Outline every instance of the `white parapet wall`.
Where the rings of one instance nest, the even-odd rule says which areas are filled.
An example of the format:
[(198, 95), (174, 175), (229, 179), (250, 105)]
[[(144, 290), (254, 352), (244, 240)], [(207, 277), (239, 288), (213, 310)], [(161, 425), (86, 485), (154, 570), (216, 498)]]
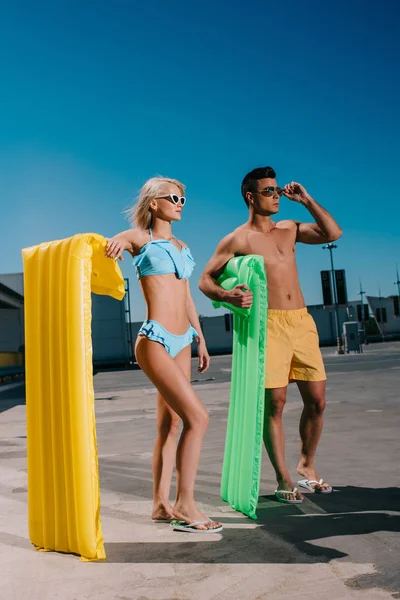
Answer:
[(381, 334), (384, 335), (400, 334), (400, 325), (399, 304), (399, 300), (397, 296), (393, 297), (383, 297), (367, 296), (367, 300)]

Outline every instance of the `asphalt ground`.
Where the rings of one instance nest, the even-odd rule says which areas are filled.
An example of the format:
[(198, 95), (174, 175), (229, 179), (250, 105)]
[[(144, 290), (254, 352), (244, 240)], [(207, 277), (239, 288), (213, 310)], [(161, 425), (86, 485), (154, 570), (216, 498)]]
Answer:
[[(327, 376), (337, 376), (349, 374), (385, 370), (400, 370), (399, 356), (400, 352), (400, 343), (384, 343), (365, 346), (363, 354), (337, 355), (334, 348), (326, 348), (322, 349)], [(105, 371), (97, 373), (94, 378), (95, 390), (100, 393), (110, 390), (117, 391), (132, 389), (145, 389), (153, 387), (144, 374), (139, 369), (131, 371)], [(231, 378), (231, 354), (221, 356), (212, 356), (209, 370), (203, 374), (197, 374), (197, 359), (192, 359), (192, 382), (196, 384), (229, 382)]]
[[(400, 597), (400, 441), (399, 432), (400, 344), (379, 344), (368, 347), (363, 355), (335, 356), (332, 349), (323, 350), (328, 377), (325, 427), (317, 455), (319, 473), (335, 487), (332, 495), (307, 494), (303, 505), (287, 506), (276, 502), (274, 474), (264, 451), (257, 521), (251, 521), (221, 501), (219, 491), (229, 399), (230, 356), (213, 357), (211, 370), (193, 385), (210, 413), (210, 426), (205, 438), (196, 485), (196, 496), (201, 508), (213, 518), (224, 522), (224, 533), (200, 536), (174, 532), (169, 525), (153, 524), (150, 519), (152, 487), (151, 461), (156, 425), (155, 391), (140, 371), (98, 373), (95, 377), (97, 434), (101, 487), (101, 511), (107, 561), (95, 563), (81, 563), (76, 556), (35, 552), (30, 544), (27, 527), (27, 499), (24, 389), (22, 385), (4, 387), (0, 393), (0, 539), (1, 598), (39, 600), (232, 600), (264, 600), (349, 599), (376, 600)], [(298, 427), (302, 404), (296, 385), (290, 385), (284, 416), (287, 464), (294, 479), (299, 450)], [(198, 378), (193, 361), (193, 380)]]

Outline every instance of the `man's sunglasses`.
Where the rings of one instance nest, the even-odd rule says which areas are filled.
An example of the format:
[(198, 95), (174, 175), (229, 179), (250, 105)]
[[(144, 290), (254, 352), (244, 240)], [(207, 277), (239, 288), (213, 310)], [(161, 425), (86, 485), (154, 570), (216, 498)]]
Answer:
[(277, 186), (269, 186), (261, 190), (257, 191), (254, 193), (260, 194), (264, 196), (269, 196), (269, 197), (273, 196), (275, 192), (280, 196), (283, 194), (283, 189)]
[(169, 201), (175, 205), (178, 205), (180, 201), (182, 207), (184, 206), (186, 202), (186, 198), (182, 196), (182, 197), (179, 196), (175, 194), (166, 194), (168, 195), (164, 195), (156, 197), (156, 199), (163, 198), (167, 199)]

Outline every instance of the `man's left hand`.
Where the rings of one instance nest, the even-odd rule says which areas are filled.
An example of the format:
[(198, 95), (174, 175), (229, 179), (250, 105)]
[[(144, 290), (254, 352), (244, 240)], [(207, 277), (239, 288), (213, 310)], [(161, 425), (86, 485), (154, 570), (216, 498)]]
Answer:
[(300, 184), (296, 182), (291, 182), (290, 184), (286, 184), (283, 190), (283, 195), (289, 199), (293, 201), (298, 202), (303, 204), (310, 200), (310, 197), (305, 188)]

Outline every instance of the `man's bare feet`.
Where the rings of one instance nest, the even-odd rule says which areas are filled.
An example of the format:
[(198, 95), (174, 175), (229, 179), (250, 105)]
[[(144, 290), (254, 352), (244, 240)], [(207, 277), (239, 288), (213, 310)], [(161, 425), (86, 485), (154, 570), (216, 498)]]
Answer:
[(314, 467), (306, 467), (300, 463), (299, 464), (297, 469), (297, 473), (306, 479), (314, 483), (310, 483), (311, 489), (322, 492), (325, 491), (332, 490), (331, 486), (323, 480), (321, 484), (317, 483), (321, 481), (321, 480)]
[(189, 508), (181, 506), (182, 505), (175, 504), (173, 508), (173, 512), (175, 520), (183, 521), (188, 524), (193, 523), (200, 521), (205, 521), (202, 524), (196, 525), (196, 529), (201, 530), (216, 529), (221, 527), (221, 523), (208, 520), (208, 517), (194, 506)]
[(173, 509), (172, 505), (169, 503), (167, 504), (159, 503), (153, 505), (152, 520), (156, 521), (158, 520), (162, 521), (169, 520), (174, 518)]
[(292, 491), (295, 487), (293, 483), (290, 479), (278, 479), (277, 481), (278, 483), (277, 490), (287, 490), (287, 494), (285, 493), (281, 493), (280, 496), (282, 499), (290, 501), (291, 500), (302, 500), (304, 499), (301, 493), (297, 489), (296, 492)]

